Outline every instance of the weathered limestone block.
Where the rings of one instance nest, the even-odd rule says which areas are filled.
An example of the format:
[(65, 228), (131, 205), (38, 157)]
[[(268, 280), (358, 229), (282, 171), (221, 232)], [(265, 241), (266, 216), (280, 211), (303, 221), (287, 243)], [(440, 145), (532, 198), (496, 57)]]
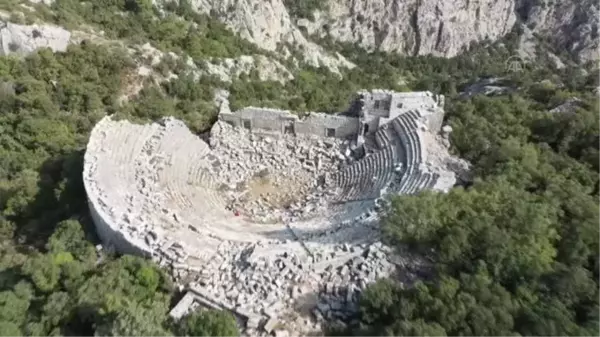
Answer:
[(270, 318), (265, 324), (263, 328), (266, 331), (269, 333), (273, 331), (274, 329), (278, 324), (279, 323), (277, 319), (273, 318)]

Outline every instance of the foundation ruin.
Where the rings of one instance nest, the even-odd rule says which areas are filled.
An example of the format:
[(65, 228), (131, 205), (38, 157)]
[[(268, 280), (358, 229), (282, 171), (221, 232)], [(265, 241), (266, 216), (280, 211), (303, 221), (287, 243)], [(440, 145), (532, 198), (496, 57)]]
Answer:
[(249, 107), (231, 113), (226, 97), (220, 97), (219, 121), (212, 127), (208, 143), (190, 132), (183, 122), (168, 117), (160, 123), (139, 125), (106, 117), (94, 127), (86, 150), (83, 177), (92, 216), (102, 242), (120, 252), (146, 256), (171, 269), (176, 281), (190, 291), (170, 313), (175, 318), (181, 317), (198, 305), (232, 311), (240, 320), (246, 334), (284, 334), (283, 326), (301, 335), (318, 329), (324, 320), (352, 320), (359, 292), (376, 279), (401, 271), (409, 280), (422, 263), (418, 257), (396, 256), (379, 241), (378, 212), (389, 195), (415, 193), (427, 189), (445, 192), (457, 182), (456, 168), (467, 168), (466, 163), (448, 154), (447, 134), (440, 134), (444, 114), (442, 97), (426, 92), (401, 93), (375, 90), (359, 92), (347, 111), (339, 114), (312, 113), (302, 117), (288, 111)]

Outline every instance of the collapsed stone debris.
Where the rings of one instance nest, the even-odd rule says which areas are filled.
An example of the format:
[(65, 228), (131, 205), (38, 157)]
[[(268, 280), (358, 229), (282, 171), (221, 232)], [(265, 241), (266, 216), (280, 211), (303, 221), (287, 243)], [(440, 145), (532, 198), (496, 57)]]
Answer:
[(266, 135), (262, 136), (256, 135), (242, 128), (235, 128), (226, 123), (219, 122), (213, 127), (210, 138), (212, 150), (210, 159), (212, 159), (211, 170), (219, 185), (228, 209), (259, 222), (285, 221), (293, 218), (308, 217), (319, 213), (319, 209), (326, 206), (324, 197), (329, 193), (319, 182), (323, 180), (325, 172), (334, 172), (347, 160), (343, 153), (349, 142), (336, 139), (323, 139), (316, 136)]
[(199, 306), (231, 311), (239, 318), (246, 334), (265, 335), (305, 334), (319, 329), (325, 321), (345, 324), (355, 318), (358, 294), (371, 282), (394, 273), (408, 273), (424, 263), (417, 257), (403, 260), (379, 241), (378, 215), (389, 195), (416, 193), (424, 189), (447, 191), (468, 168), (466, 163), (447, 153), (447, 135), (452, 131), (448, 126), (438, 135), (443, 117), (443, 98), (429, 93), (397, 93), (386, 91), (360, 92), (348, 112), (336, 115), (312, 113), (303, 118), (286, 111), (255, 108), (247, 108), (234, 112), (229, 111), (226, 93), (219, 93), (220, 115), (206, 142), (189, 131), (183, 122), (168, 117), (160, 123), (139, 125), (106, 117), (95, 126), (86, 151), (83, 175), (91, 212), (99, 235), (104, 243), (122, 252), (151, 257), (171, 271), (174, 279), (189, 292), (170, 313), (176, 319)]

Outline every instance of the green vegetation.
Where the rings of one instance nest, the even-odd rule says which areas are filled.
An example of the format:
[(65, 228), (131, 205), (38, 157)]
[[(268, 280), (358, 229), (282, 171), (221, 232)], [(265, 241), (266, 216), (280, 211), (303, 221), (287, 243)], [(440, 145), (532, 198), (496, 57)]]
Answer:
[[(560, 89), (553, 85), (535, 83), (527, 76), (539, 76), (534, 73), (523, 73), (520, 82), (522, 92), (504, 97), (475, 97), (470, 100), (451, 102), (448, 111), (448, 121), (453, 127), (452, 139), (456, 152), (473, 163), (476, 179), (472, 186), (454, 189), (448, 194), (423, 193), (412, 197), (395, 197), (385, 219), (383, 229), (387, 242), (393, 245), (407, 245), (429, 257), (435, 266), (429, 278), (408, 289), (391, 280), (381, 282), (369, 288), (361, 300), (362, 333), (382, 335), (598, 335), (599, 218), (598, 195), (598, 99), (585, 89), (593, 80), (585, 79)], [(546, 109), (572, 96), (583, 98), (583, 106), (574, 113), (551, 115)]]
[[(120, 50), (87, 43), (78, 46), (71, 46), (66, 53), (53, 53), (49, 50), (42, 50), (24, 59), (5, 57), (0, 58), (0, 149), (0, 332), (4, 335), (168, 335), (181, 331), (167, 319), (173, 293), (169, 281), (162, 270), (149, 261), (129, 256), (97, 256), (93, 244), (97, 242), (89, 216), (81, 176), (83, 151), (91, 128), (106, 113), (119, 113), (143, 119), (157, 118), (163, 115), (176, 114), (201, 130), (209, 125), (211, 110), (203, 110), (202, 100), (212, 98), (202, 86), (185, 77), (165, 85), (165, 90), (153, 96), (144, 91), (139, 99), (122, 106), (118, 102), (119, 96), (126, 87), (133, 68), (132, 60)], [(211, 335), (232, 335), (236, 328), (230, 316), (209, 313), (205, 320), (199, 320), (190, 331), (202, 332), (202, 321)]]
[(180, 335), (187, 336), (239, 336), (239, 331), (237, 331), (235, 319), (229, 314), (222, 311), (197, 311), (187, 316), (181, 320), (178, 327)]
[(234, 57), (242, 55), (257, 54), (261, 53), (260, 49), (235, 34), (214, 18), (194, 12), (188, 0), (166, 2), (162, 11), (153, 6), (151, 0), (104, 0), (92, 1), (70, 0), (56, 0), (49, 9), (43, 5), (35, 5), (36, 13), (26, 13), (27, 17), (37, 16), (45, 21), (50, 22), (72, 29), (79, 29), (94, 28), (96, 32), (103, 31), (106, 39), (119, 39), (132, 43), (142, 44), (148, 42), (163, 50), (178, 52), (184, 51), (195, 60), (199, 60), (209, 57)]
[(286, 7), (290, 16), (298, 18), (306, 18), (314, 21), (314, 12), (320, 10), (324, 10), (328, 2), (321, 0), (284, 0), (284, 4)]

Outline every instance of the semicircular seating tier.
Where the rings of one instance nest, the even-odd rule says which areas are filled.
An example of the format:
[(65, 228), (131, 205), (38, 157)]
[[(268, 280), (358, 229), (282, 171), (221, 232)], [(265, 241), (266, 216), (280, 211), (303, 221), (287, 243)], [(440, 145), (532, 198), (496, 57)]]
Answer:
[[(339, 131), (354, 137), (363, 135), (362, 127), (368, 123), (375, 123), (370, 134), (364, 129), (366, 155), (328, 174), (325, 185), (338, 191), (327, 202), (327, 207), (311, 218), (290, 217), (285, 221), (266, 225), (240, 216), (231, 211), (219, 190), (224, 181), (219, 180), (221, 165), (208, 143), (192, 133), (182, 121), (168, 117), (160, 123), (134, 124), (105, 117), (92, 130), (84, 160), (84, 184), (97, 231), (102, 241), (122, 252), (164, 258), (168, 261), (194, 266), (208, 262), (225, 242), (249, 243), (260, 242), (297, 242), (293, 246), (312, 255), (310, 243), (331, 242), (341, 238), (366, 236), (364, 229), (376, 222), (379, 199), (387, 194), (413, 194), (425, 189), (446, 191), (456, 182), (455, 174), (447, 169), (450, 156), (435, 134), (426, 128), (440, 124), (444, 113), (430, 97), (431, 93), (392, 93), (375, 91), (372, 95), (364, 95), (359, 108), (372, 114), (367, 117), (344, 117), (315, 113), (303, 121), (285, 111), (254, 108), (244, 109), (237, 113), (220, 112), (220, 118), (230, 118), (216, 124), (219, 130), (227, 124), (245, 128), (253, 126), (254, 121), (243, 116), (261, 117), (272, 130), (274, 115), (282, 121), (280, 133), (300, 131), (328, 130), (317, 137), (329, 137), (328, 131)], [(377, 110), (377, 106), (397, 107), (395, 114)], [(386, 97), (388, 103), (378, 106), (372, 97)], [(323, 127), (337, 123), (338, 130)]]
[[(160, 256), (169, 260), (190, 265), (199, 265), (210, 259), (224, 241), (244, 242), (296, 240), (300, 236), (306, 237), (323, 235), (318, 231), (366, 219), (365, 211), (374, 208), (371, 200), (332, 205), (328, 213), (313, 219), (294, 222), (264, 225), (237, 216), (227, 209), (219, 193), (215, 178), (215, 165), (209, 145), (191, 132), (182, 121), (167, 119), (161, 124), (156, 123), (141, 125), (106, 117), (96, 125), (91, 134), (84, 160), (84, 182), (92, 215), (100, 238), (122, 252), (148, 256)], [(373, 169), (379, 163), (369, 163)], [(393, 152), (385, 156), (394, 157)]]
[(439, 177), (439, 173), (431, 172), (426, 165), (426, 150), (424, 146), (421, 117), (417, 110), (412, 110), (398, 116), (376, 131), (374, 138), (377, 145), (376, 151), (367, 155), (362, 159), (344, 168), (333, 176), (336, 185), (342, 189), (338, 201), (365, 200), (376, 198), (390, 192), (401, 194), (413, 194), (425, 189), (430, 189), (434, 188)]
[[(364, 289), (368, 281), (384, 275), (385, 265), (394, 266), (380, 243), (379, 211), (386, 196), (396, 194), (413, 194), (426, 189), (446, 191), (454, 185), (463, 163), (448, 153), (448, 127), (443, 127), (443, 98), (428, 92), (406, 93), (375, 90), (359, 93), (348, 111), (338, 114), (313, 113), (297, 114), (288, 111), (249, 107), (231, 113), (225, 97), (220, 104), (218, 119), (207, 138), (194, 135), (182, 121), (168, 118), (156, 123), (140, 124), (104, 117), (92, 130), (84, 159), (83, 179), (91, 215), (104, 247), (126, 253), (151, 257), (169, 270), (178, 283), (191, 285), (196, 298), (208, 306), (233, 311), (249, 322), (259, 322), (265, 313), (272, 322), (277, 315), (272, 309), (298, 303), (289, 301), (299, 295), (300, 283), (317, 292), (324, 289), (328, 296), (338, 288), (337, 279), (346, 284), (349, 269), (357, 267), (365, 274), (353, 274), (353, 287)], [(365, 257), (374, 268), (365, 270), (363, 263), (355, 264)]]

